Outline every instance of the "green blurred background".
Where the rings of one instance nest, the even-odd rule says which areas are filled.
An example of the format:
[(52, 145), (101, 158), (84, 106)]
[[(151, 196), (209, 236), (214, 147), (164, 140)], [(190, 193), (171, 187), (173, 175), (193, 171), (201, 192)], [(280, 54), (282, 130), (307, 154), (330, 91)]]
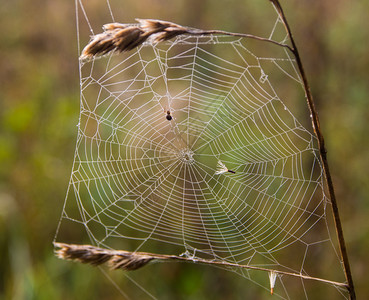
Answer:
[[(60, 217), (71, 170), (77, 131), (79, 108), (79, 92), (78, 59), (74, 1), (5, 0), (0, 7), (1, 40), (0, 49), (0, 240), (0, 299), (117, 299), (121, 296), (100, 270), (61, 261), (54, 257), (52, 243)], [(369, 162), (368, 147), (369, 109), (367, 104), (369, 96), (369, 20), (367, 16), (369, 5), (368, 1), (319, 0), (281, 1), (300, 50), (317, 106), (328, 151), (328, 156), (338, 199), (357, 295), (360, 300), (369, 294), (368, 276), (369, 222)], [(135, 17), (163, 19), (194, 27), (209, 29), (216, 28), (239, 32), (247, 32), (247, 12), (242, 4), (248, 1), (184, 0), (174, 1), (160, 0), (122, 1), (123, 22), (132, 22)], [(222, 299), (248, 299), (246, 294), (236, 296), (237, 285), (246, 284), (236, 279), (232, 286), (224, 286), (214, 278), (203, 279), (195, 267), (183, 265), (179, 268), (171, 265), (161, 270), (174, 280), (170, 287), (158, 286), (167, 299), (211, 299), (211, 295), (201, 292), (204, 286), (229, 296)], [(139, 288), (123, 274), (119, 274), (129, 299), (144, 299)], [(149, 272), (155, 274), (155, 265)]]

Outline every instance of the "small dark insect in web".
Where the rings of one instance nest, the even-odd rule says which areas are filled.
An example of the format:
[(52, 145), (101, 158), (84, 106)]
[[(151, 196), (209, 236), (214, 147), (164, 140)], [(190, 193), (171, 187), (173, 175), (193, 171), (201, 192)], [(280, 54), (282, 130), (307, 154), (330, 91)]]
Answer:
[(172, 120), (171, 112), (168, 110), (167, 109), (166, 115), (167, 113), (166, 118), (168, 121)]

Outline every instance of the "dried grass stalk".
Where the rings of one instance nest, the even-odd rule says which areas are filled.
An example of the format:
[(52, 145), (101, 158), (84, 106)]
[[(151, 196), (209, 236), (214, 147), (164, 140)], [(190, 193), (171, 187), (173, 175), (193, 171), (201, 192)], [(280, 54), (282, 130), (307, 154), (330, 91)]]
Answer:
[(331, 284), (347, 288), (347, 284), (308, 276), (297, 273), (293, 273), (258, 267), (255, 266), (241, 265), (224, 261), (208, 260), (200, 258), (180, 256), (173, 255), (157, 254), (142, 252), (132, 252), (121, 250), (114, 250), (104, 249), (89, 245), (81, 245), (61, 243), (56, 243), (55, 241), (54, 245), (57, 249), (55, 251), (56, 256), (62, 259), (75, 261), (96, 266), (107, 263), (111, 269), (120, 269), (130, 271), (138, 269), (146, 265), (153, 260), (162, 262), (166, 261), (189, 262), (201, 264), (220, 266), (224, 268), (241, 268), (269, 272), (273, 272), (273, 276), (278, 275), (286, 275), (310, 280), (314, 280)]
[(82, 51), (80, 58), (80, 60), (85, 61), (91, 60), (95, 57), (115, 52), (129, 51), (141, 45), (148, 39), (153, 43), (163, 42), (183, 34), (196, 35), (208, 35), (215, 34), (249, 38), (264, 41), (285, 47), (291, 51), (294, 51), (289, 45), (280, 43), (273, 40), (256, 36), (249, 34), (234, 33), (217, 30), (207, 30), (193, 29), (170, 22), (166, 21), (150, 19), (136, 19), (139, 24), (128, 24), (112, 23), (104, 25), (103, 28), (104, 32), (96, 35), (92, 36), (91, 40)]

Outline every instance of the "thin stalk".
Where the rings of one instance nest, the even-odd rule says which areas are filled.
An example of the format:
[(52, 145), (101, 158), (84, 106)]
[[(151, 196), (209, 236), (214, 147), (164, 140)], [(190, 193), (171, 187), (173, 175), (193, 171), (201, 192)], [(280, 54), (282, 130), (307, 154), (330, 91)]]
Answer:
[(288, 49), (293, 52), (293, 50), (289, 45), (282, 43), (280, 43), (271, 39), (261, 37), (250, 34), (238, 33), (229, 32), (221, 30), (200, 30), (196, 29), (194, 30), (189, 29), (187, 33), (185, 34), (196, 35), (226, 35), (230, 36), (248, 38), (265, 42), (271, 43)]
[(281, 6), (278, 0), (268, 0), (271, 1), (277, 10), (284, 25), (292, 45), (292, 51), (295, 57), (305, 90), (307, 102), (310, 112), (312, 121), (312, 125), (317, 138), (320, 156), (322, 161), (324, 174), (326, 179), (330, 197), (334, 219), (336, 231), (338, 238), (341, 257), (347, 282), (347, 287), (350, 297), (350, 299), (355, 300), (356, 298), (354, 287), (345, 241), (336, 198), (333, 183), (328, 164), (327, 153), (322, 132), (320, 128), (320, 123), (308, 82), (293, 36)]

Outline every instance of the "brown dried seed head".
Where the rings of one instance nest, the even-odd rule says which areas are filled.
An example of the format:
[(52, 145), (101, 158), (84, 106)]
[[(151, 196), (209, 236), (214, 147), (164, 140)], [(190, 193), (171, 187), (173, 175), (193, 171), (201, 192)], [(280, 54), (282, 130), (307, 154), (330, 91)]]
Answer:
[(128, 27), (130, 25), (118, 23), (110, 23), (108, 24), (104, 24), (103, 26), (103, 30), (105, 31), (109, 31), (117, 29), (123, 29)]
[(138, 46), (144, 42), (146, 38), (142, 36), (144, 32), (139, 28), (137, 27), (130, 27), (123, 29), (119, 30), (115, 30), (113, 33), (112, 39), (115, 47), (117, 51), (121, 52), (125, 51), (130, 50)]
[(114, 255), (114, 257), (110, 260), (109, 264), (112, 269), (121, 269), (129, 271), (135, 270), (144, 266), (152, 260), (154, 259), (153, 257), (142, 255), (131, 253), (130, 253), (126, 255)]
[(104, 55), (110, 52), (116, 51), (121, 52), (131, 50), (141, 45), (151, 36), (153, 36), (153, 41), (158, 42), (165, 41), (181, 34), (188, 33), (186, 28), (171, 22), (148, 19), (136, 19), (140, 23), (136, 25), (130, 25), (118, 23), (111, 23), (103, 25), (104, 32), (93, 36), (88, 45), (84, 48), (80, 57), (81, 60), (88, 60), (94, 57)]
[(102, 33), (101, 34), (95, 35), (82, 51), (81, 57), (79, 58), (83, 60), (92, 58), (94, 56), (99, 55), (103, 55), (113, 50), (114, 50), (115, 47), (112, 41), (111, 34)]
[(60, 248), (54, 251), (58, 257), (62, 259), (71, 260), (77, 261), (81, 263), (86, 263), (97, 266), (107, 262), (112, 269), (121, 269), (129, 271), (138, 269), (144, 266), (148, 263), (156, 258), (152, 256), (145, 254), (126, 251), (118, 251), (100, 248), (89, 245), (81, 245), (58, 243), (54, 243), (55, 247)]
[(184, 31), (179, 30), (177, 31), (166, 31), (155, 34), (153, 41), (156, 43), (166, 41), (184, 33), (186, 32)]
[(186, 28), (174, 23), (166, 21), (151, 19), (136, 19), (140, 24), (141, 27), (147, 31), (160, 31), (165, 30), (170, 28), (178, 30), (186, 30)]
[(84, 48), (80, 57), (81, 60), (91, 59), (92, 57), (97, 56), (104, 55), (108, 53), (113, 51), (117, 51), (121, 52), (130, 50), (138, 46), (144, 42), (148, 38), (144, 34), (143, 30), (137, 27), (133, 27), (133, 26), (121, 28), (122, 27), (117, 27), (113, 24), (108, 24), (107, 28), (111, 28), (102, 33), (94, 36), (88, 45)]
[(94, 265), (99, 265), (104, 263), (108, 261), (111, 257), (111, 255), (102, 249), (96, 248), (88, 245), (84, 245), (78, 246), (76, 245), (58, 244), (56, 246), (61, 248), (55, 251), (55, 252), (58, 257), (62, 259), (73, 260), (78, 261), (82, 263), (88, 263)]

